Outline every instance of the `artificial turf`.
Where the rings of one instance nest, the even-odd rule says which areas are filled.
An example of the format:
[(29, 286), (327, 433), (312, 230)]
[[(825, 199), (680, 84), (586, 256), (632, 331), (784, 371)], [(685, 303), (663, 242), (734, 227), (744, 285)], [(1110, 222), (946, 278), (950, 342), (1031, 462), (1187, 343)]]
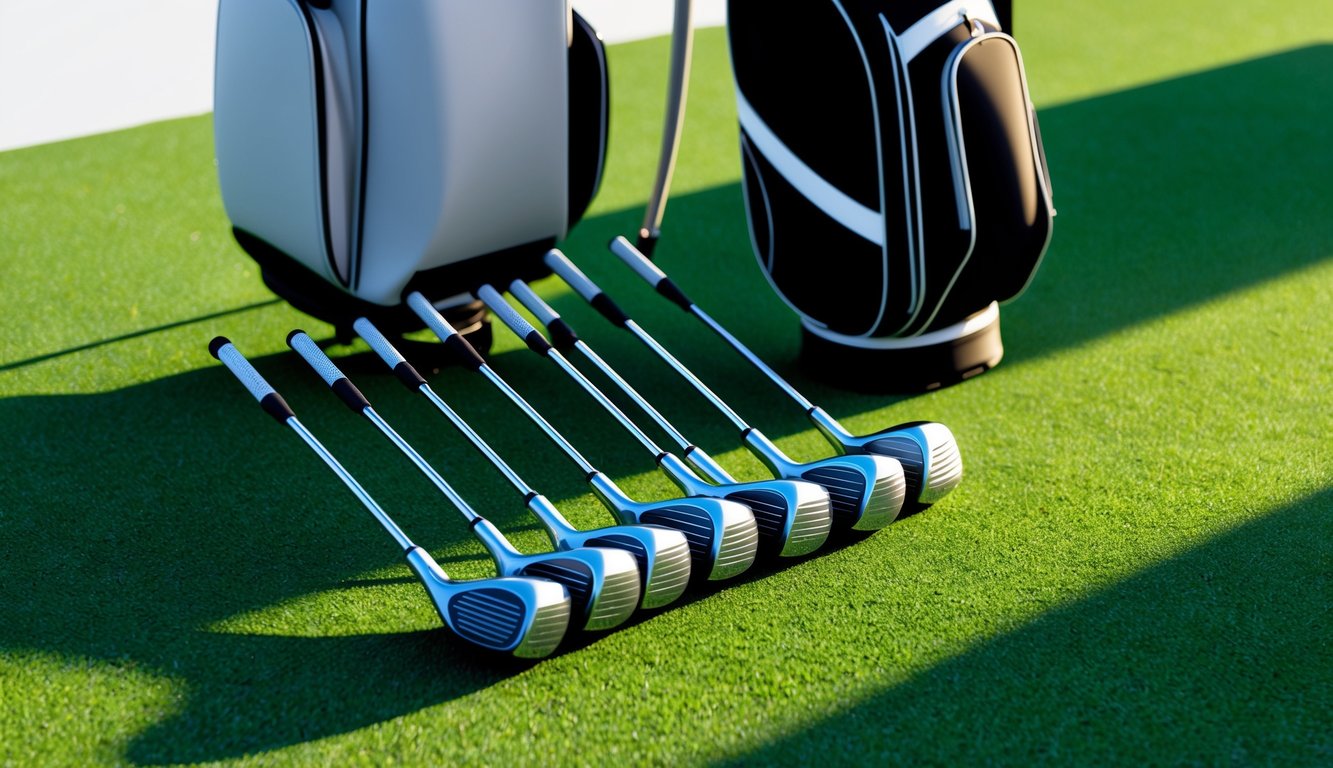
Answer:
[[(441, 500), (372, 429), (345, 410), (282, 342), (293, 326), (325, 339), (331, 329), (273, 300), (231, 238), (215, 185), (209, 119), (200, 117), (0, 154), (0, 446), (0, 764), (56, 763), (691, 763), (1326, 764), (1333, 759), (1333, 655), (1328, 644), (1333, 498), (1333, 17), (1314, 8), (1189, 2), (1018, 3), (1016, 25), (1041, 117), (1059, 214), (1049, 256), (1027, 295), (1002, 310), (1007, 357), (998, 369), (958, 386), (911, 399), (856, 395), (822, 386), (795, 369), (796, 324), (753, 266), (743, 219), (724, 36), (700, 32), (684, 143), (659, 260), (693, 296), (855, 432), (918, 418), (948, 423), (965, 451), (965, 483), (936, 507), (797, 563), (767, 568), (531, 665), (483, 655), (448, 637), (386, 537), (297, 439), (272, 423), (204, 349), (214, 334), (229, 335), (405, 528), (458, 577), (487, 576), (490, 563)], [(636, 229), (655, 158), (667, 46), (657, 40), (612, 47), (613, 129), (607, 177), (589, 218), (575, 229), (565, 249), (768, 434), (800, 459), (828, 453), (798, 412), (705, 331), (650, 293), (601, 249), (608, 236)], [(545, 541), (504, 481), (356, 345), (331, 349), (383, 413), (527, 551)], [(640, 498), (672, 493), (647, 456), (564, 380), (497, 328), (495, 364), (596, 462)], [(496, 393), (462, 370), (441, 370), (432, 383), (576, 523), (609, 522), (570, 466)], [(626, 338), (548, 280), (537, 288), (697, 441), (746, 479), (762, 476), (726, 425)]]

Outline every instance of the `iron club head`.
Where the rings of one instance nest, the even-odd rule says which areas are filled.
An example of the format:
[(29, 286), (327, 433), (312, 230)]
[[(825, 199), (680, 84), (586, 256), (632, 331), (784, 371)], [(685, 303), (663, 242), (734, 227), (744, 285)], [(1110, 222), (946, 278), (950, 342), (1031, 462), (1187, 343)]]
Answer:
[(554, 546), (561, 551), (570, 551), (581, 547), (612, 548), (627, 552), (635, 559), (640, 579), (640, 608), (647, 609), (663, 607), (677, 600), (687, 587), (691, 573), (690, 549), (685, 535), (679, 531), (652, 525), (614, 525), (585, 531), (574, 528), (544, 496), (534, 495), (527, 504), (544, 523)]
[(561, 584), (541, 579), (506, 577), (459, 582), (450, 580), (426, 550), (416, 547), (406, 553), (408, 564), (420, 579), (445, 624), (461, 637), (483, 647), (508, 652), (523, 658), (542, 658), (553, 652), (564, 636), (570, 620), (571, 604), (567, 591)]

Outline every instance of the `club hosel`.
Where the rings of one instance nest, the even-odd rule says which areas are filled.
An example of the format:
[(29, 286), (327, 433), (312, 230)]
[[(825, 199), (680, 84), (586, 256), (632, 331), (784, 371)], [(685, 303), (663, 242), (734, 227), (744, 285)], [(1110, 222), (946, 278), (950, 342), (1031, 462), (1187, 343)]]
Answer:
[(706, 492), (708, 484), (701, 480), (683, 460), (673, 454), (664, 452), (657, 459), (659, 466), (676, 485), (687, 495), (699, 495)]
[(830, 439), (829, 441), (839, 454), (845, 453), (843, 440), (852, 440), (853, 436), (848, 432), (830, 415), (818, 406), (812, 406), (807, 413), (808, 417), (820, 432)]
[(495, 526), (484, 518), (476, 517), (471, 523), (474, 533), (484, 546), (493, 556), (508, 555), (518, 555), (522, 554), (512, 546)]
[(420, 547), (414, 546), (405, 552), (405, 558), (410, 568), (424, 583), (441, 583), (447, 580), (447, 575), (429, 553)]
[(593, 492), (608, 509), (616, 510), (621, 502), (628, 499), (626, 495), (611, 479), (602, 473), (595, 470), (589, 473), (587, 480)]
[(784, 466), (792, 464), (792, 460), (781, 451), (757, 429), (751, 427), (742, 432), (742, 441), (751, 452), (767, 467), (776, 474), (781, 475), (781, 470)]
[(703, 449), (691, 444), (683, 453), (683, 457), (696, 471), (703, 478), (713, 483), (722, 484), (735, 482), (734, 478), (709, 455)]
[(577, 531), (549, 500), (541, 494), (533, 492), (526, 499), (526, 506), (541, 522), (546, 529), (553, 546), (558, 546), (558, 542), (563, 538), (577, 533)]

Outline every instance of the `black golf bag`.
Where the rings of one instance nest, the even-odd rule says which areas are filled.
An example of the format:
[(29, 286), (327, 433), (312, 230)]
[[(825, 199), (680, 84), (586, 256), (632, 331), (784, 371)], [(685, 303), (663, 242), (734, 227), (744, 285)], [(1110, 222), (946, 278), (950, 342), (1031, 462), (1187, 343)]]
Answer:
[[(1018, 46), (1000, 27), (1000, 16), (988, 0), (934, 1), (832, 0), (781, 7), (759, 0), (728, 0), (728, 29), (738, 102), (745, 201), (755, 255), (777, 292), (800, 316), (803, 328), (802, 362), (826, 378), (859, 388), (915, 390), (951, 383), (988, 369), (1001, 358), (998, 303), (1017, 297), (1031, 280), (1050, 239), (1053, 214), (1049, 176)], [(882, 377), (865, 375), (868, 368), (885, 371)]]
[(458, 326), (487, 329), (482, 308), (466, 293), (477, 284), (543, 277), (542, 255), (583, 215), (599, 184), (606, 149), (608, 78), (602, 41), (565, 0), (220, 0), (218, 18), (214, 127), (218, 172), (223, 200), (237, 241), (260, 265), (265, 284), (300, 310), (334, 324), (349, 339), (352, 319), (365, 314), (386, 331), (405, 331), (422, 325), (403, 304), (404, 295), (418, 289), (443, 308), (453, 307)]

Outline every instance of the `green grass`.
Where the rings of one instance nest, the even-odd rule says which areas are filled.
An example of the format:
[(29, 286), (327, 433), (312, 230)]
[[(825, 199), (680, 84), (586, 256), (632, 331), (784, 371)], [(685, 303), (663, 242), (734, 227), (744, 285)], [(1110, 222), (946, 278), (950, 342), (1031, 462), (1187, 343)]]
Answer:
[[(968, 473), (961, 488), (932, 509), (798, 563), (769, 568), (533, 665), (481, 656), (448, 637), (386, 537), (297, 440), (265, 418), (204, 348), (213, 334), (227, 333), (415, 538), (458, 577), (487, 576), (490, 563), (432, 491), (381, 439), (334, 400), (282, 343), (293, 326), (325, 338), (331, 330), (273, 300), (231, 238), (215, 187), (209, 120), (198, 117), (0, 155), (0, 443), (5, 461), (0, 510), (0, 764), (257, 762), (495, 764), (693, 763), (1326, 764), (1333, 758), (1333, 653), (1328, 645), (1333, 501), (1333, 89), (1333, 18), (1310, 10), (1186, 2), (1018, 3), (1017, 23), (1052, 165), (1058, 216), (1052, 249), (1029, 293), (1003, 310), (1006, 362), (966, 384), (915, 398), (880, 398), (828, 389), (795, 370), (796, 324), (754, 268), (743, 220), (724, 37), (700, 33), (687, 131), (659, 260), (699, 301), (856, 432), (918, 417), (946, 422), (962, 441)], [(614, 47), (612, 152), (601, 197), (566, 249), (735, 404), (797, 458), (827, 453), (801, 415), (702, 330), (631, 277), (601, 250), (608, 236), (637, 228), (655, 158), (667, 47), (658, 40)], [(545, 542), (502, 479), (357, 347), (333, 349), (379, 410), (529, 552)], [(672, 489), (641, 452), (572, 387), (500, 331), (495, 364), (632, 494), (665, 497)], [(461, 371), (433, 375), (437, 388), (579, 524), (609, 521), (572, 470), (500, 396)], [(552, 283), (538, 289), (692, 436), (746, 479), (761, 475), (724, 423), (640, 350)]]

